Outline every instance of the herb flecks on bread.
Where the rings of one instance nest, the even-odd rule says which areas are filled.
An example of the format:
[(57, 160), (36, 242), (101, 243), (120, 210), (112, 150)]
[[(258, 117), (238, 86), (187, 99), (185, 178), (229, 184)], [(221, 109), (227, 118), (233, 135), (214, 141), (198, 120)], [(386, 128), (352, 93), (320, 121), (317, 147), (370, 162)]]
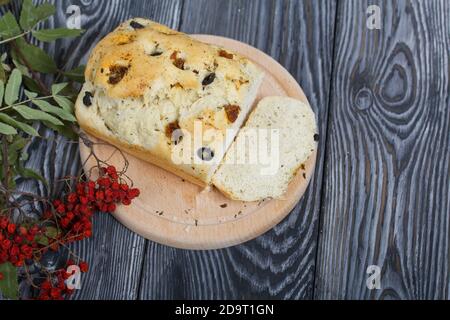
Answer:
[[(229, 139), (208, 139), (202, 136), (202, 148), (213, 151), (214, 159), (200, 163), (188, 163), (176, 164), (172, 159), (173, 148), (180, 148), (192, 142), (187, 134), (179, 134), (180, 130), (185, 133), (193, 133), (196, 121), (200, 122), (203, 130), (213, 130), (215, 138), (225, 137), (226, 130), (231, 129), (237, 132), (250, 110), (263, 77), (263, 73), (245, 57), (225, 49), (200, 42), (184, 34), (149, 20), (136, 18), (123, 23), (98, 43), (91, 54), (86, 69), (86, 82), (79, 96), (76, 106), (76, 114), (81, 127), (89, 133), (111, 143), (140, 158), (162, 167), (200, 185), (209, 185), (212, 176), (234, 136)], [(192, 157), (197, 156), (198, 150), (192, 150)], [(177, 134), (177, 138), (169, 137), (172, 133)]]

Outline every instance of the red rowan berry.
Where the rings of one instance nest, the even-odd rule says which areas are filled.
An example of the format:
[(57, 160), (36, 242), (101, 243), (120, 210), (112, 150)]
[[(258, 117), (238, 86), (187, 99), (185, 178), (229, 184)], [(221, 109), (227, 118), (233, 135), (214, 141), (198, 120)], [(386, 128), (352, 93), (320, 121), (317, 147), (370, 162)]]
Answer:
[(60, 204), (57, 208), (56, 206), (56, 211), (61, 214), (62, 213), (66, 212), (65, 211), (65, 208), (64, 204)]
[(76, 193), (70, 193), (67, 198), (69, 203), (74, 203), (76, 202), (78, 197)]
[(80, 200), (81, 204), (86, 205), (89, 201), (87, 197), (85, 196), (80, 196)]
[(52, 288), (50, 291), (50, 296), (55, 299), (59, 298), (61, 295), (61, 290), (58, 288)]
[(16, 225), (12, 223), (10, 223), (7, 228), (8, 233), (10, 233), (10, 234), (14, 233), (16, 229)]
[(88, 264), (85, 262), (83, 261), (79, 263), (79, 267), (81, 272), (85, 273), (88, 272), (89, 268)]
[(9, 220), (5, 217), (3, 217), (0, 221), (0, 228), (2, 229), (6, 229), (9, 223)]
[(50, 290), (52, 286), (51, 285), (50, 281), (47, 280), (45, 281), (41, 284), (41, 289), (46, 290)]
[(103, 200), (104, 198), (104, 192), (102, 191), (97, 191), (95, 196), (97, 200)]
[(27, 230), (24, 226), (20, 226), (19, 228), (19, 232), (22, 236), (26, 236), (28, 232)]

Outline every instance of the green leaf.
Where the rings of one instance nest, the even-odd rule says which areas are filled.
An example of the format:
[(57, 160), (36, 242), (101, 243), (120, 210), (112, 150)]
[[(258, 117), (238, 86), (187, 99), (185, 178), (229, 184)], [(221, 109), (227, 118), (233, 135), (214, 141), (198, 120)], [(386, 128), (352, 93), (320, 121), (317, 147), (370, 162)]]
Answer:
[(18, 158), (18, 154), (17, 150), (16, 150), (13, 148), (8, 148), (8, 162), (10, 163), (14, 163), (16, 162)]
[(14, 111), (15, 110), (23, 117), (28, 120), (38, 120), (47, 121), (55, 125), (63, 126), (64, 124), (59, 120), (53, 116), (46, 113), (42, 111), (33, 109), (29, 107), (23, 105), (13, 107)]
[(29, 91), (25, 89), (24, 92), (26, 96), (30, 99), (33, 99), (37, 97), (38, 95), (38, 93), (30, 91)]
[(49, 3), (45, 3), (35, 8), (31, 0), (24, 0), (23, 2), (22, 9), (20, 17), (20, 24), (24, 30), (30, 30), (39, 22), (46, 19), (55, 13), (55, 7)]
[(2, 104), (4, 92), (4, 84), (3, 80), (0, 79), (0, 107)]
[(78, 82), (83, 83), (85, 79), (84, 76), (85, 70), (85, 66), (83, 65), (81, 66), (79, 66), (69, 71), (63, 73), (66, 77), (70, 79)]
[(65, 83), (54, 84), (52, 85), (51, 90), (53, 95), (56, 95), (68, 85), (68, 83), (64, 82)]
[(17, 134), (17, 130), (13, 127), (9, 125), (5, 124), (1, 122), (0, 123), (0, 133), (6, 135), (13, 135)]
[(17, 268), (8, 262), (0, 264), (0, 273), (3, 273), (4, 279), (0, 281), (0, 290), (3, 296), (9, 299), (18, 299), (18, 283)]
[(4, 96), (6, 105), (10, 105), (13, 104), (18, 100), (20, 87), (22, 80), (22, 76), (21, 72), (17, 69), (14, 69), (11, 74), (7, 83), (5, 92)]
[(33, 170), (28, 168), (25, 168), (20, 165), (20, 166), (17, 167), (18, 172), (23, 178), (30, 179), (34, 179), (38, 180), (42, 182), (47, 186), (48, 186), (48, 184), (45, 178), (40, 175), (40, 174)]
[(71, 140), (75, 140), (78, 139), (78, 135), (68, 126), (58, 126), (46, 121), (43, 121), (44, 124), (49, 128), (56, 131), (62, 135), (66, 137)]
[[(5, 71), (3, 67), (3, 65), (4, 64), (0, 63), (0, 81), (5, 82), (6, 82), (6, 76)], [(1, 105), (1, 101), (0, 103)]]
[(28, 144), (29, 140), (20, 136), (16, 136), (11, 144), (9, 145), (8, 150), (10, 152), (19, 151), (21, 150)]
[(47, 226), (46, 228), (45, 226), (45, 234), (48, 238), (55, 239), (56, 239), (59, 234), (59, 232), (57, 228), (51, 226)]
[(40, 48), (30, 44), (28, 44), (24, 39), (20, 38), (15, 41), (20, 51), (24, 58), (28, 63), (32, 70), (37, 71), (43, 73), (54, 73), (57, 71), (57, 67), (53, 59), (44, 51)]
[(78, 29), (57, 28), (55, 28), (57, 29), (48, 29), (38, 30), (32, 31), (32, 35), (41, 41), (48, 42), (54, 41), (61, 38), (74, 37), (76, 37), (80, 35), (85, 31), (81, 29)]
[(14, 16), (11, 12), (8, 11), (1, 19), (0, 17), (0, 37), (2, 37), (5, 39), (13, 37), (18, 35), (22, 32)]
[(27, 76), (30, 77), (31, 75), (27, 67), (22, 64), (16, 60), (14, 59), (13, 58), (13, 63), (18, 70), (21, 71), (21, 72), (23, 76)]
[(66, 111), (70, 113), (73, 113), (74, 105), (72, 101), (64, 97), (55, 95), (57, 96), (53, 96), (53, 97), (58, 104), (60, 106)]
[(35, 15), (34, 12), (35, 8), (32, 2), (32, 0), (24, 0), (22, 6), (19, 23), (24, 30), (28, 30), (32, 28), (37, 22), (35, 19)]
[(38, 21), (42, 21), (48, 18), (54, 14), (55, 14), (56, 10), (55, 6), (49, 3), (43, 3), (43, 4), (36, 7), (35, 11), (35, 15), (38, 20)]
[(49, 244), (48, 238), (45, 236), (41, 234), (37, 234), (39, 235), (36, 235), (34, 241), (35, 241), (39, 244), (43, 245), (44, 246), (48, 246)]
[(25, 76), (23, 76), (23, 82), (27, 89), (28, 89), (34, 92), (38, 92), (42, 94), (41, 89), (39, 86), (39, 84), (33, 79), (29, 77)]
[(22, 151), (21, 153), (20, 160), (25, 161), (27, 161), (29, 159), (29, 155), (26, 151)]
[(32, 136), (39, 136), (39, 133), (31, 126), (27, 124), (18, 121), (4, 113), (0, 113), (0, 121), (1, 121), (21, 130), (28, 134)]
[(72, 114), (61, 108), (56, 107), (52, 105), (46, 101), (42, 100), (32, 100), (32, 103), (36, 105), (43, 111), (48, 112), (46, 113), (51, 113), (60, 117), (61, 119), (66, 120), (72, 122), (76, 122), (76, 119)]

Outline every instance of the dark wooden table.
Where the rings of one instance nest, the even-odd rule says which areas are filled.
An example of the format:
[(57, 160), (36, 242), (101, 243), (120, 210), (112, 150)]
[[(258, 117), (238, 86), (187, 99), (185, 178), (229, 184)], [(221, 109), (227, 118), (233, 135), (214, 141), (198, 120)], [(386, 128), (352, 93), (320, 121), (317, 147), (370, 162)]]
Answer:
[[(246, 42), (266, 52), (280, 62), (300, 83), (317, 115), (321, 136), (316, 172), (307, 192), (290, 215), (280, 224), (259, 238), (241, 245), (221, 250), (201, 251), (179, 250), (148, 241), (128, 230), (108, 215), (95, 216), (93, 238), (74, 245), (74, 251), (90, 263), (91, 271), (82, 277), (82, 289), (75, 294), (74, 299), (230, 299), (237, 298), (326, 299), (450, 299), (450, 293), (450, 74), (450, 0), (411, 1), (341, 0), (280, 1), (276, 0), (196, 0), (94, 1), (55, 0), (57, 15), (50, 25), (65, 26), (68, 16), (66, 9), (73, 4), (80, 6), (82, 27), (88, 30), (80, 40), (65, 40), (46, 47), (68, 68), (85, 62), (94, 44), (123, 20), (137, 16), (149, 18), (185, 32), (221, 35)], [(35, 140), (30, 146), (31, 156), (28, 165), (40, 170), (50, 182), (80, 169), (78, 147), (59, 137), (54, 141)], [(366, 284), (367, 268), (372, 265), (380, 266), (380, 290), (369, 290)], [(367, 7), (376, 4), (381, 10), (381, 29), (367, 28)], [(40, 183), (25, 181), (20, 188), (56, 195), (61, 190), (47, 189)]]

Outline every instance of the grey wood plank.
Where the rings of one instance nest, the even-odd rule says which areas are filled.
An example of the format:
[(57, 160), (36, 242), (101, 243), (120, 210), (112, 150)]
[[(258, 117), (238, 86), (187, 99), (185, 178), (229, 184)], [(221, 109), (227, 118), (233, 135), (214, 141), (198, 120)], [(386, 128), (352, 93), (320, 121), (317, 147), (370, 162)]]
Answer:
[[(316, 252), (316, 245), (321, 192), (324, 140), (321, 140), (315, 176), (303, 198), (289, 216), (271, 231), (252, 241), (227, 249), (203, 251), (178, 250), (150, 242), (147, 247), (139, 299), (198, 299), (279, 298), (312, 299)], [(326, 130), (328, 95), (330, 82), (335, 10), (335, 1), (251, 1), (187, 0), (183, 7), (181, 30), (188, 33), (201, 33), (225, 36), (246, 42), (261, 49), (279, 61), (292, 73), (302, 86), (318, 118), (320, 131), (324, 137)]]
[[(450, 226), (450, 105), (449, 100), (450, 84), (450, 2), (443, 0), (430, 1), (339, 1), (335, 55), (324, 183), (323, 216), (318, 262), (315, 297), (321, 299), (449, 299)], [(373, 3), (381, 7), (381, 30), (369, 30), (366, 26), (366, 8)], [(366, 270), (369, 265), (381, 266), (381, 290), (368, 290)]]
[[(90, 272), (84, 276), (81, 289), (73, 298), (78, 299), (136, 299), (137, 297), (146, 240), (127, 229), (109, 215), (99, 214), (95, 217), (94, 224), (93, 237), (89, 240), (77, 243), (73, 246), (78, 255), (85, 256), (92, 267)], [(79, 54), (73, 55), (73, 52), (84, 52), (83, 61), (87, 60), (87, 55), (100, 38), (112, 31), (120, 22), (135, 16), (143, 16), (177, 28), (181, 10), (180, 1), (166, 0), (153, 0), (151, 1), (96, 1), (84, 6), (82, 0), (79, 3), (83, 17), (81, 27), (87, 30), (83, 38), (85, 42), (77, 44), (77, 48), (67, 50), (68, 55), (80, 58)], [(58, 1), (59, 12), (64, 12), (65, 6)], [(77, 4), (72, 1), (67, 1), (66, 4)], [(64, 21), (64, 14), (60, 20)]]
[[(145, 240), (127, 229), (110, 216), (97, 213), (93, 220), (93, 238), (72, 244), (71, 248), (76, 254), (89, 263), (90, 271), (82, 276), (81, 283), (82, 288), (74, 294), (73, 299), (136, 299), (144, 254)], [(81, 27), (87, 31), (81, 38), (74, 40), (61, 40), (55, 43), (44, 45), (45, 49), (55, 57), (60, 66), (64, 66), (68, 69), (77, 66), (86, 62), (90, 51), (101, 38), (111, 31), (122, 21), (135, 16), (145, 16), (177, 28), (181, 10), (181, 1), (164, 0), (140, 1), (81, 1), (65, 0), (63, 1), (52, 1), (57, 7), (55, 18), (46, 23), (46, 27), (65, 26), (68, 18), (67, 9), (71, 4), (79, 6), (81, 14)], [(47, 139), (34, 139), (28, 148), (30, 158), (26, 165), (44, 174), (49, 183), (50, 190), (41, 183), (29, 180), (19, 183), (19, 189), (35, 192), (42, 195), (58, 196), (61, 192), (61, 184), (57, 184), (58, 179), (69, 174), (73, 175), (77, 173), (81, 166), (77, 144), (68, 143), (66, 139), (55, 135), (52, 131), (40, 127), (40, 131)], [(51, 262), (57, 262), (60, 257), (54, 256)], [(39, 3), (44, 1), (35, 1)]]

